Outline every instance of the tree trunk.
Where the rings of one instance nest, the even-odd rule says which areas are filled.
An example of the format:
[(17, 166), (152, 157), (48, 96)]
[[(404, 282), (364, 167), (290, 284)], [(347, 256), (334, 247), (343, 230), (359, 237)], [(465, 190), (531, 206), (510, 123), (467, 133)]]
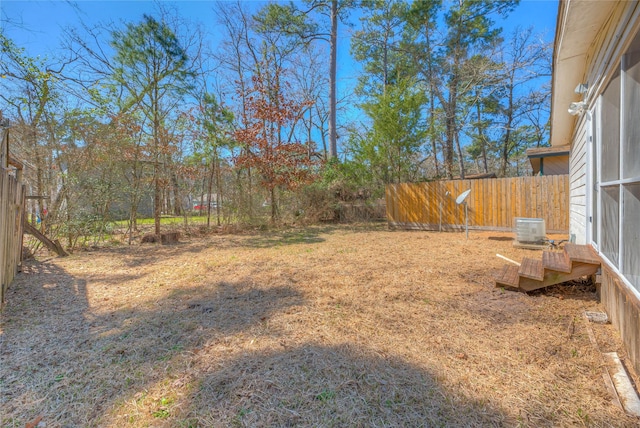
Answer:
[(434, 160), (435, 172), (436, 176), (440, 177), (439, 165), (437, 155), (437, 148), (435, 128), (435, 113), (436, 111), (435, 106), (436, 90), (433, 77), (433, 71), (432, 56), (430, 42), (430, 36), (427, 28), (425, 36), (426, 40), (426, 48), (428, 57), (427, 62), (427, 67), (429, 75), (429, 82), (430, 92), (429, 96), (430, 100), (429, 113), (429, 133)]
[(337, 157), (337, 136), (336, 115), (337, 99), (336, 101), (337, 69), (337, 37), (338, 25), (337, 6), (338, 0), (331, 0), (331, 24), (330, 47), (330, 69), (329, 84), (330, 88), (329, 101), (329, 129), (330, 151), (330, 157)]
[(249, 167), (248, 169), (247, 167), (248, 181), (248, 211), (249, 219), (253, 219), (253, 203), (252, 184), (252, 180), (251, 167)]
[(37, 216), (39, 216), (42, 224), (42, 210), (43, 206), (41, 196), (43, 196), (43, 187), (44, 189), (43, 180), (43, 162), (37, 142), (37, 135), (34, 127), (33, 134), (33, 146), (35, 155), (36, 167), (36, 190), (38, 198), (35, 201), (36, 210), (36, 215), (33, 219), (37, 227)]
[(133, 237), (133, 233), (137, 226), (137, 211), (133, 205), (134, 204), (132, 204), (130, 212), (130, 222), (129, 237), (128, 244), (131, 245), (132, 243)]
[(456, 56), (453, 66), (453, 74), (449, 80), (448, 85), (449, 92), (447, 105), (444, 106), (446, 117), (446, 134), (444, 152), (444, 162), (445, 172), (448, 179), (453, 179), (453, 159), (454, 145), (457, 144), (457, 125), (456, 121), (458, 94), (459, 72), (459, 60)]
[(459, 135), (456, 131), (455, 138), (455, 142), (458, 154), (458, 161), (460, 173), (460, 177), (461, 179), (465, 179), (464, 157), (463, 156), (459, 139)]
[(501, 177), (505, 177), (507, 172), (507, 168), (509, 156), (509, 147), (511, 136), (510, 138), (511, 131), (510, 133), (511, 119), (510, 117), (507, 123), (507, 128), (505, 134), (503, 146), (502, 150), (501, 161), (500, 173)]
[(211, 158), (210, 169), (210, 174), (208, 182), (207, 206), (207, 228), (210, 228), (211, 210), (211, 195), (215, 170), (215, 160)]
[(159, 174), (159, 129), (160, 125), (159, 120), (158, 90), (157, 85), (153, 88), (153, 126), (154, 160), (154, 171), (153, 175), (154, 183), (154, 229), (156, 235), (160, 235), (161, 228), (160, 224), (161, 214), (161, 192)]
[(134, 182), (133, 193), (131, 201), (131, 225), (132, 231), (137, 231), (137, 211), (141, 197), (140, 192), (140, 187), (142, 179), (143, 167), (139, 164), (138, 159), (138, 154), (137, 152), (134, 161), (133, 178)]
[(306, 130), (307, 130), (307, 156), (310, 160), (313, 154), (312, 145), (312, 129), (313, 125), (312, 118), (312, 113), (313, 109), (309, 108), (309, 125)]
[[(507, 169), (509, 157), (511, 140), (511, 128), (513, 124), (513, 90), (511, 90), (509, 94), (508, 102), (507, 119), (505, 127), (505, 134), (503, 142), (501, 161), (500, 173), (501, 177), (505, 177), (507, 173)], [(510, 86), (513, 88), (513, 85)]]
[[(445, 121), (446, 125), (446, 135), (443, 147), (443, 153), (444, 157), (443, 161), (445, 172), (447, 179), (453, 179), (453, 148), (455, 136), (455, 129), (454, 131), (455, 123), (455, 112), (445, 111), (446, 117)], [(453, 113), (454, 117), (451, 117)]]
[(482, 121), (481, 115), (482, 111), (480, 103), (480, 94), (476, 91), (476, 96), (477, 100), (476, 104), (478, 125), (477, 126), (478, 137), (481, 145), (481, 154), (483, 166), (483, 172), (488, 174), (488, 167), (486, 145), (486, 141), (484, 135), (484, 127)]
[(271, 222), (275, 224), (277, 216), (276, 204), (275, 195), (275, 187), (270, 188), (271, 208)]
[(182, 207), (182, 203), (178, 179), (174, 169), (172, 172), (172, 185), (174, 198), (174, 202), (173, 211), (175, 216), (181, 216), (183, 211)]
[(202, 215), (202, 208), (204, 205), (204, 194), (206, 187), (206, 182), (207, 178), (205, 174), (203, 174), (203, 180), (202, 184), (200, 200), (199, 205), (199, 215)]
[(221, 214), (220, 209), (222, 203), (221, 192), (221, 185), (220, 180), (221, 182), (220, 165), (220, 160), (217, 153), (217, 149), (215, 149), (214, 152), (216, 163), (216, 206), (217, 226), (221, 226)]
[(430, 123), (429, 127), (430, 129), (429, 133), (430, 137), (433, 156), (434, 160), (435, 172), (436, 177), (440, 177), (439, 165), (437, 155), (437, 145), (435, 131), (435, 102), (433, 94), (433, 90), (430, 99)]
[(158, 174), (159, 174), (159, 169), (158, 160), (156, 159), (154, 163), (154, 230), (156, 235), (160, 235), (161, 202), (161, 192)]

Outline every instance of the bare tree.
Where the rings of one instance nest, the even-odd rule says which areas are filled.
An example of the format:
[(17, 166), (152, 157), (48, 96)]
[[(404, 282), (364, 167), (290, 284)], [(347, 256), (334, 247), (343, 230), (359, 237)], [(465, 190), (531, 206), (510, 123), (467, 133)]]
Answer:
[[(505, 177), (511, 155), (521, 142), (517, 139), (526, 139), (523, 134), (526, 120), (536, 108), (531, 101), (531, 91), (526, 89), (536, 80), (550, 75), (551, 53), (550, 45), (535, 38), (532, 28), (523, 29), (517, 27), (503, 52), (501, 60), (503, 65), (502, 94), (502, 121), (501, 126), (503, 130), (498, 149), (500, 164), (499, 174)], [(536, 141), (540, 142), (540, 129), (537, 129)], [(534, 97), (544, 100), (544, 93), (540, 93)]]

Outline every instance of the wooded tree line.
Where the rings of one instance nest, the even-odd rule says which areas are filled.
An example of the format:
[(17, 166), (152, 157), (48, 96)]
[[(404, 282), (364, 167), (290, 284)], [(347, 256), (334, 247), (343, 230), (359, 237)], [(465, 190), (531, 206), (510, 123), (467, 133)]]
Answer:
[[(0, 112), (9, 124), (14, 155), (25, 160), (29, 194), (49, 198), (37, 200), (37, 213), (57, 231), (72, 240), (89, 228), (101, 230), (111, 219), (126, 218), (134, 232), (140, 215), (153, 215), (158, 234), (161, 214), (183, 215), (197, 203), (216, 222), (252, 222), (266, 215), (272, 220), (329, 217), (340, 200), (382, 195), (384, 184), (455, 177), (480, 172), (495, 172), (501, 176), (523, 174), (522, 153), (527, 147), (545, 145), (548, 139), (550, 46), (528, 28), (504, 35), (497, 24), (517, 6), (518, 0), (395, 1), (373, 0), (307, 0), (291, 3), (214, 3), (210, 22), (187, 22), (176, 9), (158, 3), (153, 13), (132, 22), (91, 26), (82, 23), (66, 29), (56, 57), (41, 57), (29, 53), (1, 31), (0, 36)], [(338, 64), (338, 48), (343, 37), (350, 37), (350, 53), (356, 65)], [(355, 88), (338, 81), (338, 68), (360, 69)]]

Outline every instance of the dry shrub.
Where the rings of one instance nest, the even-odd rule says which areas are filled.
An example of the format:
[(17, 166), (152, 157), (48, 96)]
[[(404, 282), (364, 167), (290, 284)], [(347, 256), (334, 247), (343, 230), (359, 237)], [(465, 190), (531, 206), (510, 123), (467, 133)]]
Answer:
[(345, 222), (355, 222), (378, 221), (386, 219), (386, 207), (385, 200), (381, 199), (376, 200), (369, 200), (349, 203), (345, 202), (340, 203), (337, 209), (340, 221)]

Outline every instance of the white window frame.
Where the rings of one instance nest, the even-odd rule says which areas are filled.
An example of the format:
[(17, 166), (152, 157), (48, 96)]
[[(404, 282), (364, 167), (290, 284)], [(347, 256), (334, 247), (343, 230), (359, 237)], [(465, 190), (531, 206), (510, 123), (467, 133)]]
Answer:
[[(595, 196), (600, 195), (599, 183), (600, 185), (600, 166), (601, 118), (600, 114), (601, 108), (601, 97), (596, 100), (595, 106), (587, 113), (587, 139), (586, 143), (587, 157), (587, 178), (586, 183), (588, 191), (586, 193), (587, 215), (587, 241), (598, 251), (600, 240), (599, 241), (601, 221), (600, 216), (601, 211), (600, 204), (600, 198)], [(597, 221), (594, 228), (594, 219)], [(596, 206), (594, 213), (594, 201)]]
[[(598, 97), (593, 118), (597, 118), (594, 131), (590, 123), (587, 135), (593, 135), (596, 141), (587, 140), (587, 164), (588, 172), (586, 185), (597, 185), (597, 230), (593, 231), (591, 221), (587, 229), (587, 241), (597, 249), (602, 242), (602, 188), (616, 186), (618, 190), (618, 263), (616, 264), (609, 260), (603, 252), (599, 254), (612, 269), (634, 293), (640, 299), (640, 284), (633, 285), (623, 273), (625, 269), (624, 262), (625, 243), (624, 228), (624, 184), (640, 184), (640, 176), (625, 178), (624, 163), (624, 147), (627, 130), (625, 126), (626, 110), (625, 87), (627, 79), (626, 68), (626, 51), (617, 65), (620, 73), (620, 104), (619, 127), (620, 131), (618, 144), (619, 150), (619, 174), (617, 179), (604, 182), (601, 181), (602, 140), (601, 136), (602, 128), (602, 93)], [(587, 214), (592, 216), (593, 206), (591, 201), (595, 194), (595, 188), (587, 192), (588, 197), (586, 202), (588, 203)], [(593, 178), (593, 162), (595, 162), (597, 176)], [(593, 145), (596, 144), (596, 156), (593, 160)], [(640, 37), (640, 32), (633, 37)]]

